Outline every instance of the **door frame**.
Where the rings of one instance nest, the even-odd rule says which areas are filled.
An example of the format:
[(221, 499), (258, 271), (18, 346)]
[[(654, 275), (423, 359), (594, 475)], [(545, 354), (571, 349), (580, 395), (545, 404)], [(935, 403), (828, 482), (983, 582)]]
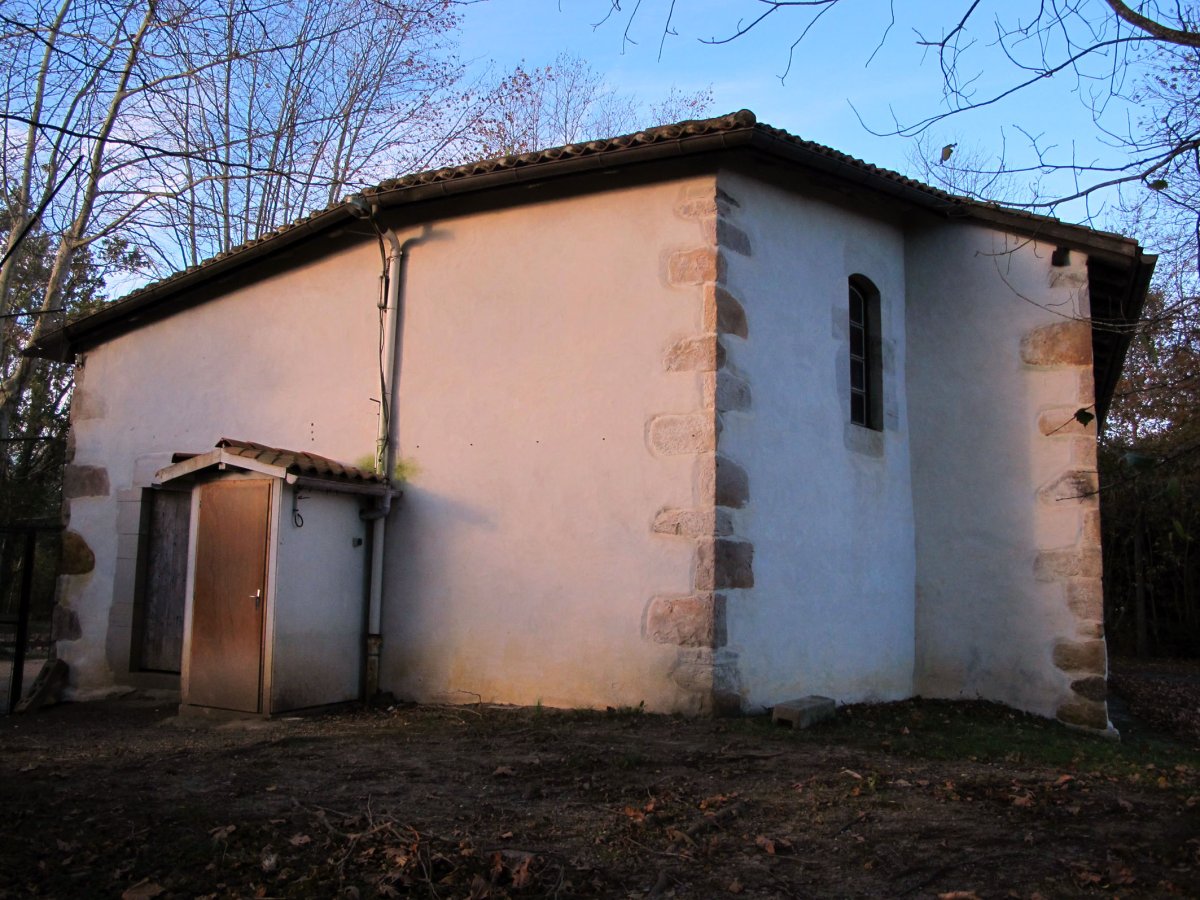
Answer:
[(198, 479), (192, 486), (191, 497), (181, 670), (181, 706), (196, 709), (210, 709), (191, 705), (189, 697), (191, 669), (191, 650), (194, 604), (196, 552), (199, 526), (200, 488), (203, 484), (226, 479), (249, 480), (268, 480), (270, 484), (267, 518), (267, 543), (264, 600), (265, 606), (262, 633), (261, 664), (257, 713), (224, 712), (231, 715), (259, 715), (268, 718), (270, 710), (273, 640), (275, 628), (276, 569), (282, 488), (282, 479), (255, 472), (242, 472), (228, 470), (213, 477)]

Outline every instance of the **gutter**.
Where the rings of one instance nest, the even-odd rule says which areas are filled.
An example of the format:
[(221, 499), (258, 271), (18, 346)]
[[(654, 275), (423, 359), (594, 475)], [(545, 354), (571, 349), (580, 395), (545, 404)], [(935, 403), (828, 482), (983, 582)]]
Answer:
[[(384, 301), (383, 346), (381, 364), (382, 381), (376, 443), (376, 470), (391, 488), (395, 462), (395, 443), (392, 426), (394, 409), (395, 386), (398, 370), (396, 363), (396, 348), (401, 320), (400, 309), (402, 297), (402, 267), (408, 240), (402, 246), (392, 228), (379, 233), (381, 242), (386, 241), (389, 246), (385, 268), (387, 285)], [(379, 667), (383, 640), (381, 627), (387, 519), (391, 509), (393, 495), (390, 491), (377, 499), (373, 509), (363, 514), (364, 519), (372, 523), (372, 547), (367, 606), (364, 667), (364, 698), (368, 703), (379, 693)], [(373, 226), (376, 207), (371, 207), (369, 214)]]

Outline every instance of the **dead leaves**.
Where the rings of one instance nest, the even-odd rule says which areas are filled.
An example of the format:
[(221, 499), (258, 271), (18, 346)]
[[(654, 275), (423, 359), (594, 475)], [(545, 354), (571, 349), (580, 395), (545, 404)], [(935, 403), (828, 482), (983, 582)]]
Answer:
[(1183, 671), (1193, 676), (1189, 678), (1174, 672), (1156, 672), (1131, 661), (1123, 661), (1109, 676), (1110, 687), (1127, 700), (1134, 715), (1189, 742), (1200, 741), (1200, 680), (1194, 677), (1196, 671), (1194, 663)]
[(779, 853), (789, 853), (793, 851), (794, 847), (791, 841), (785, 838), (778, 837), (772, 838), (765, 835), (758, 835), (755, 839), (755, 845), (769, 855), (773, 856)]
[(121, 895), (121, 900), (151, 900), (163, 894), (165, 889), (160, 885), (147, 879), (143, 879), (125, 890)]

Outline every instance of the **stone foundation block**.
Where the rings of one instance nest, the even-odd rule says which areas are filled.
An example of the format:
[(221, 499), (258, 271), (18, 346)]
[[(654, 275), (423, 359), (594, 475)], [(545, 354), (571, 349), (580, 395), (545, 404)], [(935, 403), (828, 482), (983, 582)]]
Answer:
[(777, 724), (788, 724), (794, 729), (802, 729), (834, 717), (836, 713), (836, 703), (832, 698), (812, 695), (807, 697), (776, 704), (772, 709), (772, 721)]
[(1089, 368), (1080, 372), (1078, 390), (1076, 399), (1080, 406), (1090, 406), (1095, 403), (1095, 382), (1093, 370)]
[(754, 586), (753, 565), (753, 543), (723, 538), (708, 542), (703, 542), (697, 546), (695, 573), (695, 588), (700, 591), (745, 588), (750, 588)]
[(1057, 366), (1090, 366), (1092, 362), (1091, 327), (1088, 321), (1071, 320), (1038, 327), (1023, 337), (1021, 343), (1021, 360), (1029, 365), (1046, 367)]
[(671, 680), (683, 690), (689, 691), (710, 693), (713, 685), (714, 652), (712, 648), (700, 647), (681, 651), (671, 671)]
[(664, 365), (667, 371), (715, 371), (725, 364), (725, 351), (715, 333), (683, 339), (672, 346), (664, 356)]
[(728, 651), (702, 647), (692, 648), (681, 648), (670, 676), (673, 682), (683, 690), (696, 695), (696, 711), (702, 714), (735, 715), (741, 712), (740, 680), (737, 655)]
[(693, 537), (732, 534), (732, 518), (730, 510), (719, 508), (683, 509), (665, 508), (656, 515), (652, 528), (655, 533)]
[(1068, 700), (1057, 709), (1057, 718), (1064, 723), (1078, 727), (1097, 730), (1107, 730), (1108, 724), (1107, 712), (1105, 703), (1092, 701), (1082, 698)]
[(95, 554), (79, 532), (68, 530), (63, 533), (62, 540), (62, 546), (59, 569), (59, 574), (72, 575), (80, 575), (90, 573), (95, 567)]
[(750, 385), (745, 380), (725, 371), (717, 372), (715, 398), (715, 408), (719, 411), (746, 411), (751, 408), (752, 400)]
[(1035, 576), (1039, 581), (1048, 582), (1057, 580), (1061, 578), (1078, 576), (1094, 578), (1102, 578), (1102, 558), (1099, 548), (1066, 548), (1062, 549), (1040, 551), (1036, 557), (1034, 570)]
[(720, 255), (715, 248), (706, 247), (692, 250), (674, 252), (669, 258), (667, 266), (667, 281), (674, 286), (691, 286), (721, 280), (723, 267)]
[(1077, 502), (1083, 504), (1098, 504), (1098, 474), (1094, 471), (1075, 469), (1064, 473), (1038, 490), (1039, 501), (1050, 504)]
[(1056, 643), (1053, 653), (1054, 664), (1061, 670), (1071, 673), (1079, 673), (1089, 675), (1104, 676), (1106, 667), (1106, 648), (1104, 640), (1070, 641), (1063, 640)]
[(747, 257), (752, 256), (752, 250), (749, 237), (745, 232), (724, 218), (717, 218), (717, 242), (720, 247)]
[(737, 509), (745, 507), (749, 501), (750, 495), (748, 474), (741, 466), (727, 457), (717, 454), (714, 460), (705, 460), (703, 468), (698, 474), (697, 480), (701, 497), (711, 498), (715, 505)]
[(1107, 683), (1105, 678), (1100, 676), (1090, 676), (1090, 677), (1073, 681), (1071, 685), (1071, 690), (1086, 700), (1097, 702), (1104, 702), (1107, 695)]
[(690, 647), (720, 647), (726, 642), (725, 623), (725, 598), (718, 594), (705, 594), (685, 596), (660, 596), (652, 599), (647, 609), (644, 627), (644, 636), (655, 642)]
[(748, 337), (748, 325), (745, 311), (741, 302), (720, 285), (713, 285), (705, 292), (704, 327), (722, 334), (733, 335), (744, 339)]
[(715, 195), (719, 210), (723, 215), (727, 215), (734, 209), (740, 208), (741, 204), (734, 197), (721, 187), (718, 187)]
[(1104, 637), (1104, 625), (1102, 620), (1095, 620), (1091, 621), (1081, 620), (1076, 623), (1076, 633), (1080, 638), (1089, 639), (1099, 639)]
[(679, 217), (687, 219), (695, 219), (716, 218), (718, 211), (715, 195), (686, 197), (676, 205), (675, 212)]
[(1093, 509), (1085, 512), (1083, 516), (1082, 534), (1081, 538), (1084, 543), (1096, 546), (1100, 546), (1102, 540), (1101, 527), (1101, 514), (1099, 509)]
[(677, 455), (713, 451), (716, 446), (716, 427), (711, 415), (703, 413), (691, 414), (667, 414), (654, 417), (649, 424), (649, 445), (655, 452), (664, 455)]
[(1077, 618), (1087, 620), (1103, 620), (1103, 593), (1102, 580), (1098, 578), (1073, 578), (1066, 584), (1066, 594), (1068, 606), (1071, 611)]
[(109, 478), (106, 469), (98, 466), (78, 465), (72, 464), (64, 467), (63, 478), (63, 493), (64, 499), (71, 499), (87, 497), (99, 497), (108, 496), (110, 492)]

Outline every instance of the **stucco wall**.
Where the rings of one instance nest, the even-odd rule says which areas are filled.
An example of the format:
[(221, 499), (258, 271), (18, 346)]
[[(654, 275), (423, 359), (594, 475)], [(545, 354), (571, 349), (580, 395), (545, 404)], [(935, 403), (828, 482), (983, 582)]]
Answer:
[[(694, 561), (690, 548), (652, 534), (657, 510), (693, 501), (695, 453), (656, 452), (649, 436), (651, 418), (697, 407), (702, 376), (664, 367), (666, 350), (699, 327), (703, 298), (671, 277), (672, 254), (695, 245), (701, 229), (677, 208), (696, 192), (712, 194), (712, 177), (517, 207), (434, 223), (401, 235), (423, 237), (409, 245), (399, 393), (400, 454), (417, 470), (389, 527), (381, 687), (405, 697), (597, 706), (640, 703), (654, 709), (694, 708), (694, 694), (671, 679), (677, 654), (642, 635), (645, 608), (655, 594), (688, 590)], [(126, 678), (137, 536), (118, 536), (118, 515), (135, 520), (138, 492), (175, 451), (204, 451), (225, 435), (355, 461), (373, 452), (378, 391), (378, 251), (372, 240), (351, 251), (309, 263), (113, 340), (88, 353), (75, 403), (70, 526), (95, 553), (94, 569), (64, 578), (61, 656), (70, 664), (76, 697)]]
[[(1095, 484), (1095, 436), (1070, 416), (1092, 400), (1084, 259), (1054, 268), (1050, 249), (969, 225), (909, 226), (726, 173), (430, 221), (400, 234), (407, 243), (398, 399), (399, 454), (412, 477), (389, 522), (380, 687), (417, 700), (592, 706), (645, 704), (651, 710), (753, 709), (812, 692), (847, 701), (925, 695), (989, 697), (1093, 727), (1104, 727), (1098, 512), (1086, 489)], [(87, 354), (73, 406), (74, 457), (66, 475), (75, 574), (63, 575), (58, 643), (80, 697), (127, 677), (140, 492), (176, 450), (205, 451), (224, 435), (355, 461), (372, 454), (376, 425), (379, 256), (373, 242), (305, 264), (116, 339)], [(879, 432), (849, 423), (848, 278), (866, 276), (881, 294), (883, 427)]]
[[(900, 698), (911, 694), (914, 639), (914, 547), (905, 391), (905, 261), (901, 230), (874, 218), (785, 191), (735, 173), (720, 174), (723, 213), (722, 246), (728, 290), (745, 310), (745, 336), (722, 334), (729, 372), (748, 386), (750, 402), (721, 410), (720, 454), (746, 470), (749, 500), (732, 512), (734, 536), (753, 545), (753, 587), (727, 591), (727, 650), (736, 656), (744, 705), (753, 708), (812, 693), (847, 701)], [(869, 278), (881, 295), (883, 431), (877, 432), (849, 422), (848, 279), (855, 273)]]
[(686, 413), (699, 405), (700, 375), (666, 369), (663, 356), (674, 342), (698, 329), (703, 300), (694, 289), (671, 284), (670, 261), (675, 251), (693, 246), (700, 235), (696, 222), (676, 212), (693, 193), (712, 195), (712, 178), (627, 190), (477, 216), (435, 226), (429, 239), (414, 247), (408, 263), (399, 391), (399, 454), (418, 470), (390, 524), (381, 684), (401, 696), (467, 702), (477, 699), (558, 706), (646, 705), (659, 710), (691, 708), (693, 697), (670, 677), (676, 653), (641, 636), (645, 607), (655, 594), (688, 590), (693, 556), (684, 544), (654, 538), (650, 528), (660, 507), (690, 505), (695, 452), (655, 452), (650, 421), (660, 413)]
[(317, 264), (299, 262), (294, 270), (248, 287), (232, 286), (229, 295), (115, 339), (86, 354), (72, 404), (73, 458), (67, 472), (70, 531), (81, 536), (96, 556), (93, 570), (65, 577), (59, 593), (77, 639), (58, 642), (59, 655), (69, 664), (77, 697), (107, 688), (128, 669), (137, 551), (137, 522), (142, 488), (152, 484), (155, 471), (170, 463), (172, 452), (210, 450), (222, 435), (352, 460), (373, 451), (378, 390), (375, 372), (379, 257), (375, 246), (368, 245)]
[[(1076, 667), (1073, 652), (1097, 659), (1103, 676), (1103, 648), (1099, 604), (1077, 603), (1081, 587), (1099, 597), (1099, 525), (1096, 505), (1094, 429), (1072, 421), (1073, 412), (1093, 401), (1085, 259), (1073, 252), (1069, 266), (1052, 266), (1053, 246), (1007, 237), (980, 227), (958, 224), (913, 232), (908, 240), (908, 377), (917, 542), (917, 626), (916, 691), (929, 696), (991, 698), (1046, 715), (1062, 714)], [(1082, 724), (1105, 727), (1102, 702)]]

